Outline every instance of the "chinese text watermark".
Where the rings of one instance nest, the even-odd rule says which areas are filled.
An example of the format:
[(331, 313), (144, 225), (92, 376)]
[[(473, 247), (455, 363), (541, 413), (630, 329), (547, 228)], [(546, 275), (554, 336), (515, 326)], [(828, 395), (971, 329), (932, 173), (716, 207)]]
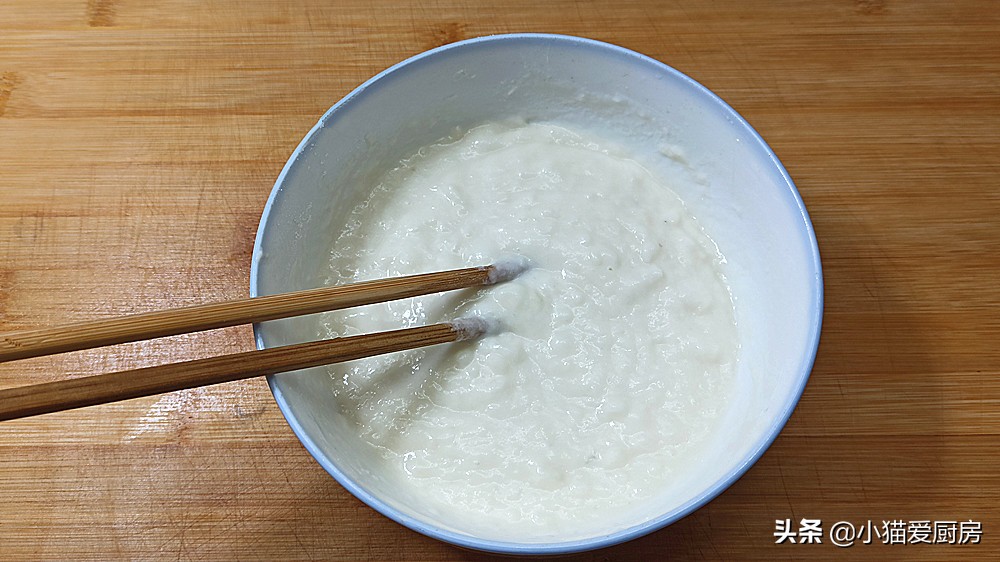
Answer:
[(982, 536), (982, 523), (977, 521), (935, 520), (913, 520), (907, 521), (898, 519), (877, 521), (867, 520), (862, 523), (856, 523), (849, 521), (837, 521), (828, 527), (828, 532), (824, 533), (822, 520), (803, 518), (797, 524), (790, 519), (776, 519), (774, 535), (776, 544), (821, 544), (825, 542), (841, 548), (851, 547), (857, 544), (866, 545), (877, 541), (887, 545), (924, 544), (942, 544), (959, 545), (980, 543)]

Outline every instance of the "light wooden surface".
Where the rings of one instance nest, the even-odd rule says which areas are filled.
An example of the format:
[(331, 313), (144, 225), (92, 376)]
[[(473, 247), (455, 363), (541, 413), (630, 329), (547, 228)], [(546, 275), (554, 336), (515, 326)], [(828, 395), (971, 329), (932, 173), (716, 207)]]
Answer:
[[(774, 445), (738, 483), (697, 513), (651, 536), (579, 559), (798, 559), (812, 557), (937, 559), (1000, 556), (1000, 344), (1000, 12), (994, 2), (801, 1), (460, 2), (231, 2), (99, 0), (50, 1), (0, 0), (0, 330), (9, 331), (245, 296), (252, 242), (264, 200), (285, 159), (322, 112), (366, 78), (409, 55), (461, 38), (497, 32), (549, 31), (603, 39), (641, 51), (684, 71), (724, 97), (765, 136), (799, 186), (817, 230), (826, 278), (826, 314), (819, 357), (799, 407)], [(373, 512), (343, 490), (313, 461), (288, 429), (262, 380), (252, 380), (0, 424), (0, 552), (4, 559), (356, 559), (473, 560), (484, 558), (415, 534)], [(0, 387), (252, 349), (250, 329), (242, 327), (0, 365)], [(982, 544), (962, 546), (774, 545), (775, 518), (837, 520), (973, 520), (983, 522)]]

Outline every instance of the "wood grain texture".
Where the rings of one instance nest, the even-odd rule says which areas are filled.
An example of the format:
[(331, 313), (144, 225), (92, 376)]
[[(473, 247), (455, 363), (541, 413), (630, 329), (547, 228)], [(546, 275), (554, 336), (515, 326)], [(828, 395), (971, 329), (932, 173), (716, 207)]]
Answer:
[[(80, 0), (0, 0), (0, 332), (243, 297), (247, 292), (251, 242), (265, 199), (285, 159), (323, 111), (369, 76), (411, 55), (446, 42), (489, 33), (535, 31), (576, 34), (621, 44), (669, 63), (719, 93), (762, 133), (795, 179), (815, 224), (824, 264), (826, 312), (819, 356), (805, 395), (781, 436), (747, 475), (708, 506), (660, 532), (619, 547), (580, 556), (579, 560), (875, 558), (898, 559), (997, 558), (1000, 554), (1000, 476), (995, 466), (1000, 450), (1000, 286), (995, 281), (1000, 265), (1000, 12), (991, 1), (907, 2), (888, 0), (779, 1), (465, 2), (318, 1), (283, 2)], [(449, 547), (400, 527), (361, 504), (323, 472), (289, 431), (262, 381), (246, 381), (0, 424), (0, 549), (5, 559), (52, 559), (481, 560), (489, 557)], [(249, 328), (228, 329), (0, 365), (0, 387), (252, 349)], [(773, 545), (774, 519), (971, 519), (983, 522), (985, 538), (979, 546), (891, 546)]]

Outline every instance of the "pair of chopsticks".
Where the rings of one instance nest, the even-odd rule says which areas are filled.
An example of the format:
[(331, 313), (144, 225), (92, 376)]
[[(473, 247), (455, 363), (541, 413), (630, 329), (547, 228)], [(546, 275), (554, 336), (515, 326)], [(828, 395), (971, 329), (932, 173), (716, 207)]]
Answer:
[[(334, 363), (438, 344), (477, 338), (490, 328), (489, 322), (476, 318), (465, 319), (406, 329), (325, 340), (26, 386), (0, 390), (0, 421), (88, 406)], [(92, 321), (53, 328), (0, 334), (0, 362), (46, 355), (340, 309), (495, 283), (506, 280), (518, 273), (505, 266), (491, 265), (387, 279), (154, 312), (112, 319)]]

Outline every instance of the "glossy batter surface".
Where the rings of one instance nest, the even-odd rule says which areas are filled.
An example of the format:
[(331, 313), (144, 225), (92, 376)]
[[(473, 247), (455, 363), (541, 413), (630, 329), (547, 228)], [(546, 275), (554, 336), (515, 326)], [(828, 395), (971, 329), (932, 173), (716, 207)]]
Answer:
[(380, 451), (385, 474), (454, 528), (498, 539), (542, 540), (548, 535), (581, 536), (650, 498), (691, 467), (687, 461), (715, 426), (717, 415), (725, 406), (739, 348), (731, 298), (723, 276), (724, 259), (663, 178), (655, 178), (621, 149), (590, 136), (545, 123), (483, 125), (450, 143), (427, 147), (386, 175), (367, 200), (356, 208), (330, 254), (330, 284), (490, 263), (513, 255), (528, 258), (532, 267), (515, 279), (499, 285), (372, 306), (326, 315), (326, 337), (420, 325), (471, 315), (495, 315), (504, 323), (501, 332), (479, 340), (331, 366), (332, 392), (362, 439)]

